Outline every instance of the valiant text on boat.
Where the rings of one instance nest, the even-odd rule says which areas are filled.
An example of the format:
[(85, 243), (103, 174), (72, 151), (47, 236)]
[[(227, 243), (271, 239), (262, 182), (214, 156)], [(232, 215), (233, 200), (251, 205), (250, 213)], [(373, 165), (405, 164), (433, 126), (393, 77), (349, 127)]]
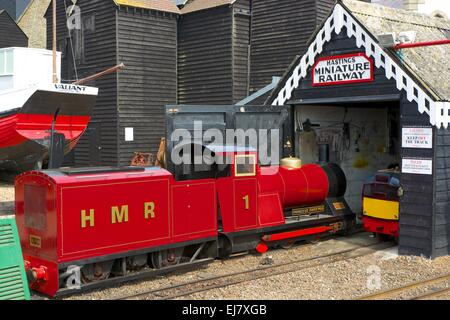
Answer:
[[(52, 83), (52, 74), (51, 70), (52, 56), (51, 51), (39, 49), (19, 48), (5, 48), (0, 50), (0, 62), (7, 66), (0, 75), (0, 170), (24, 171), (40, 167), (49, 157), (49, 152), (53, 134), (59, 136), (63, 154), (70, 152), (76, 145), (89, 123), (98, 92), (98, 88), (70, 84)], [(57, 57), (57, 64), (60, 65), (60, 53)], [(59, 79), (61, 69), (57, 68), (57, 75)]]

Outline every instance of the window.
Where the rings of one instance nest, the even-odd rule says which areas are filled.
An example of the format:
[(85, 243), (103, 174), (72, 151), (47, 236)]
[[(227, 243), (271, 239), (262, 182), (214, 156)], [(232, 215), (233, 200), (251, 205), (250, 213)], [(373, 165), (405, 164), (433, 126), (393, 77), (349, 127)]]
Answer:
[(11, 50), (3, 50), (1, 51), (0, 52), (0, 76), (11, 75), (13, 74), (13, 51)]
[(251, 176), (255, 176), (256, 174), (256, 156), (254, 155), (236, 155), (235, 158), (235, 177)]

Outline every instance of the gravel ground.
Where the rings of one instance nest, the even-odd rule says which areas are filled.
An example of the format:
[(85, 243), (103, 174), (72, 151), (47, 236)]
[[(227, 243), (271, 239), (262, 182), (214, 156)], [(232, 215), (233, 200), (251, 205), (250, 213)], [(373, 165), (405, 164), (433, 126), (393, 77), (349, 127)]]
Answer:
[(0, 202), (3, 201), (14, 201), (14, 185), (11, 183), (7, 184), (9, 183), (0, 182)]
[[(277, 299), (351, 299), (377, 291), (405, 285), (411, 282), (433, 277), (443, 274), (450, 273), (450, 257), (439, 258), (433, 261), (418, 257), (399, 257), (394, 250), (388, 249), (371, 255), (302, 270), (290, 273), (253, 281), (196, 294), (185, 298), (192, 299), (260, 299), (264, 300)], [(279, 263), (322, 255), (377, 242), (366, 233), (362, 233), (351, 237), (324, 240), (313, 245), (300, 245), (287, 250), (273, 250), (263, 255), (244, 255), (227, 260), (214, 262), (198, 270), (179, 274), (173, 274), (85, 294), (69, 297), (65, 299), (84, 299), (88, 300), (107, 299), (112, 299), (126, 295), (176, 284), (211, 276), (230, 273), (258, 267), (263, 259), (270, 257), (275, 263)], [(367, 285), (370, 270), (379, 271), (382, 286), (370, 291)]]
[[(290, 299), (328, 299), (332, 300), (341, 299), (352, 299), (381, 290), (403, 286), (412, 282), (434, 277), (450, 272), (450, 257), (440, 258), (432, 261), (418, 257), (391, 257), (381, 252), (367, 256), (339, 262), (314, 268), (247, 283), (239, 288), (228, 287), (191, 296), (190, 299)], [(368, 276), (371, 269), (378, 269), (381, 273), (381, 286), (372, 290), (368, 288)], [(414, 290), (409, 294), (401, 296), (401, 298), (408, 298), (424, 292), (427, 290)]]

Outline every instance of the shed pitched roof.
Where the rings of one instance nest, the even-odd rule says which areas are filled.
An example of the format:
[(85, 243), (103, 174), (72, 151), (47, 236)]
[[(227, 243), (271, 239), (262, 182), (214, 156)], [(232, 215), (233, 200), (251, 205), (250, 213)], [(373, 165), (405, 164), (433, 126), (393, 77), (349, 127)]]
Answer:
[[(364, 26), (375, 36), (385, 33), (394, 33), (398, 34), (404, 31), (416, 31), (416, 41), (419, 42), (425, 41), (447, 39), (448, 35), (445, 33), (450, 31), (450, 20), (430, 17), (426, 15), (412, 12), (400, 9), (394, 9), (389, 7), (350, 0), (344, 0), (343, 3)], [(450, 45), (438, 45), (440, 46), (419, 47), (402, 50), (401, 55), (401, 59), (406, 67), (415, 75), (417, 79), (431, 91), (436, 94), (440, 101), (450, 101)]]
[(161, 11), (175, 13), (179, 14), (180, 12), (179, 8), (177, 6), (174, 2), (173, 0), (114, 0), (114, 1), (117, 5), (121, 5), (134, 7)]
[(181, 10), (181, 13), (184, 14), (213, 8), (225, 5), (230, 5), (237, 1), (235, 0), (189, 0), (186, 4)]
[(290, 99), (294, 90), (306, 76), (318, 57), (322, 53), (324, 45), (332, 39), (331, 35), (346, 30), (345, 34), (350, 38), (354, 38), (358, 47), (365, 50), (366, 55), (373, 59), (377, 68), (383, 68), (388, 79), (394, 79), (398, 90), (406, 92), (407, 100), (417, 102), (419, 112), (428, 114), (432, 125), (447, 128), (450, 123), (450, 60), (450, 45), (404, 49), (400, 54), (388, 48), (382, 48), (376, 36), (385, 33), (404, 31), (417, 31), (417, 41), (447, 39), (450, 28), (449, 21), (430, 17), (425, 15), (410, 12), (352, 0), (338, 0), (333, 10), (311, 39), (307, 50), (303, 55), (296, 58), (277, 87), (266, 102), (275, 105), (283, 105)]

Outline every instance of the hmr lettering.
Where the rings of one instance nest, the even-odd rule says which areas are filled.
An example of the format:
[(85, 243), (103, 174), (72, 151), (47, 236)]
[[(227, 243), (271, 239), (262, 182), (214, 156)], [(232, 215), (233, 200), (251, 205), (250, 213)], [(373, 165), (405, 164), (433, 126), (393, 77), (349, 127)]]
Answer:
[[(128, 205), (121, 205), (119, 206), (112, 206), (110, 209), (110, 220), (111, 224), (117, 224), (128, 223), (132, 217)], [(82, 209), (80, 218), (81, 222), (81, 227), (82, 229), (95, 227), (95, 216), (96, 212), (95, 209)], [(155, 202), (145, 202), (143, 208), (143, 214), (144, 220), (148, 220), (156, 218), (155, 210), (156, 210)]]
[(122, 223), (123, 221), (128, 222), (128, 205), (125, 205), (120, 207), (120, 213), (119, 211), (119, 207), (115, 206), (114, 205), (111, 209), (111, 223), (114, 224), (118, 222), (118, 223)]

